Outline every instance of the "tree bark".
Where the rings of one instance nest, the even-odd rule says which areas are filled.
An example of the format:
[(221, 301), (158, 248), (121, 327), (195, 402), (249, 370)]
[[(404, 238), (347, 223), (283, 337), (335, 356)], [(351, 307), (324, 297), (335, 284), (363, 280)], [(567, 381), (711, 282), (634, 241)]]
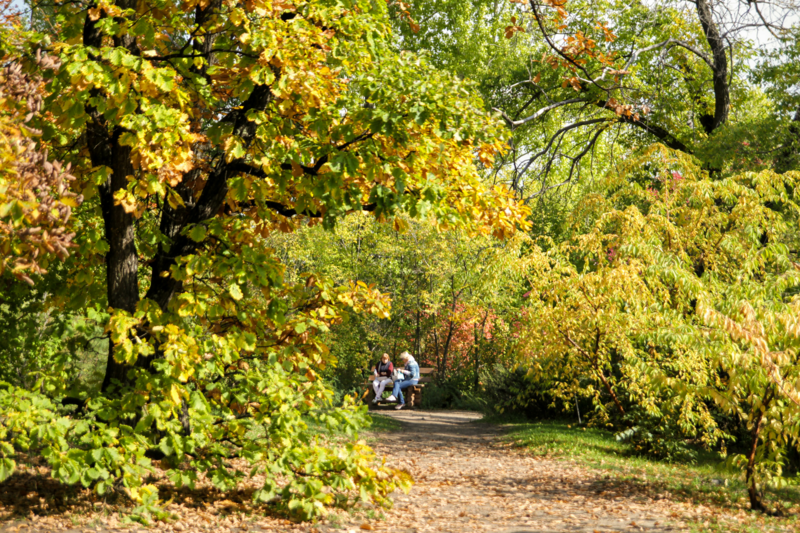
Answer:
[(705, 121), (703, 125), (707, 134), (711, 133), (726, 122), (729, 114), (730, 102), (730, 95), (728, 81), (728, 65), (725, 44), (713, 19), (713, 12), (708, 0), (696, 0), (697, 12), (707, 41), (712, 51), (713, 67), (713, 87), (715, 98), (715, 106), (713, 120)]
[(766, 395), (760, 407), (751, 431), (752, 445), (748, 457), (748, 462), (746, 470), (746, 481), (751, 509), (763, 512), (768, 512), (764, 504), (759, 490), (756, 484), (755, 475), (755, 463), (759, 440), (764, 414), (768, 409), (774, 395), (774, 387)]
[[(99, 193), (104, 223), (105, 237), (110, 249), (106, 255), (106, 273), (108, 306), (114, 309), (120, 309), (130, 313), (134, 313), (139, 300), (138, 273), (138, 257), (135, 244), (134, 219), (132, 213), (127, 213), (121, 205), (116, 204), (114, 197), (116, 191), (125, 190), (127, 186), (127, 176), (134, 172), (130, 161), (130, 148), (120, 146), (118, 140), (120, 132), (116, 131), (111, 140), (111, 156), (110, 160), (111, 174), (107, 180), (99, 189)], [(109, 338), (109, 351), (102, 390), (107, 392), (113, 380), (126, 381), (128, 366), (115, 361), (113, 341)], [(92, 165), (107, 164), (102, 162), (97, 162), (92, 156)]]
[[(95, 107), (87, 104), (85, 110), (89, 118), (86, 130), (86, 142), (93, 168), (103, 166), (109, 169), (110, 175), (99, 188), (99, 194), (104, 225), (104, 235), (109, 248), (105, 258), (106, 266), (107, 302), (109, 307), (133, 313), (139, 300), (138, 275), (138, 258), (135, 244), (134, 217), (115, 201), (115, 193), (126, 189), (128, 176), (135, 172), (131, 163), (131, 148), (120, 145), (119, 140), (124, 131), (120, 128), (109, 129), (104, 117)], [(109, 349), (102, 389), (106, 393), (114, 380), (125, 381), (128, 368), (114, 359), (114, 344), (109, 338)], [(102, 44), (102, 34), (96, 23), (87, 15), (84, 26), (83, 45), (99, 48)], [(100, 91), (94, 88), (92, 96), (101, 96)], [(121, 41), (120, 45), (131, 45)]]

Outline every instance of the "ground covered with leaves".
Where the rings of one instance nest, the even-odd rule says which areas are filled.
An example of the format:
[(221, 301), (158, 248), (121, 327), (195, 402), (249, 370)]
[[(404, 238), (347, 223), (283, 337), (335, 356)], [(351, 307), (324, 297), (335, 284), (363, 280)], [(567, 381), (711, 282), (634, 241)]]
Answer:
[(770, 517), (762, 513), (749, 511), (746, 488), (740, 472), (725, 464), (718, 453), (691, 448), (686, 449), (693, 454), (671, 462), (654, 460), (646, 457), (632, 455), (629, 445), (617, 440), (611, 432), (567, 422), (545, 421), (534, 423), (521, 423), (508, 425), (505, 440), (529, 454), (547, 460), (567, 461), (589, 469), (606, 480), (653, 495), (658, 500), (668, 499), (679, 504), (683, 510), (679, 512), (689, 531), (705, 532), (729, 532), (798, 531), (800, 514), (800, 487), (796, 485), (769, 488), (764, 496), (768, 502), (783, 513), (783, 517)]
[[(305, 533), (388, 531), (405, 533), (440, 532), (565, 532), (780, 531), (796, 531), (795, 508), (787, 508), (787, 518), (775, 519), (747, 511), (738, 483), (700, 461), (699, 466), (671, 465), (624, 456), (624, 447), (601, 431), (551, 423), (519, 425), (503, 425), (481, 422), (475, 413), (444, 411), (390, 411), (376, 416), (369, 442), (390, 466), (408, 470), (417, 480), (409, 495), (394, 493), (395, 508), (388, 510), (365, 507), (348, 511), (334, 511), (323, 521), (299, 524), (278, 516), (268, 516), (250, 504), (251, 489), (244, 487), (233, 493), (222, 494), (204, 485), (194, 491), (163, 492), (162, 497), (172, 500), (168, 507), (178, 520), (153, 526), (160, 531), (301, 531)], [(54, 482), (43, 467), (18, 473), (4, 484), (0, 493), (0, 532), (13, 532), (142, 530), (142, 526), (124, 521), (131, 511), (125, 498), (101, 500), (89, 491), (77, 490)], [(792, 488), (774, 496), (792, 499)]]

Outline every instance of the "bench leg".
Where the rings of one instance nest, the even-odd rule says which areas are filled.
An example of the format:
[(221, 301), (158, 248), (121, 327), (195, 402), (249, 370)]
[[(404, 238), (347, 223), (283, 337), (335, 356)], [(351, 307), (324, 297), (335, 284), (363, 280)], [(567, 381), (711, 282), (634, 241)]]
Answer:
[(410, 386), (406, 391), (407, 398), (406, 403), (408, 407), (415, 408), (419, 408), (421, 403), (420, 398), (421, 389), (416, 386)]

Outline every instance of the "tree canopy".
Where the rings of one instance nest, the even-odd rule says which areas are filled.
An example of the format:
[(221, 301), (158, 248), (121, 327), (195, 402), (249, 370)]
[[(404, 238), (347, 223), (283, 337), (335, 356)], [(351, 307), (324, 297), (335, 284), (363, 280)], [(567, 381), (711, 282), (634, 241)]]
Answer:
[[(101, 383), (89, 383), (74, 372), (81, 354), (62, 351), (36, 369), (36, 387), (3, 386), (2, 479), (10, 475), (23, 452), (44, 455), (58, 480), (92, 486), (100, 495), (121, 482), (146, 513), (158, 514), (155, 489), (142, 481), (154, 458), (162, 461), (176, 486), (192, 485), (199, 474), (211, 477), (218, 488), (231, 489), (247, 474), (266, 478), (255, 499), (279, 503), (302, 516), (314, 516), (326, 505), (355, 496), (378, 499), (406, 480), (401, 473), (373, 464), (369, 450), (361, 444), (323, 445), (312, 426), (353, 433), (364, 413), (347, 406), (334, 408), (329, 387), (319, 378), (329, 350), (317, 337), (351, 311), (388, 316), (389, 300), (365, 283), (336, 284), (312, 271), (290, 281), (267, 237), (315, 222), (330, 228), (349, 212), (368, 212), (380, 221), (423, 216), (439, 226), (506, 238), (525, 222), (525, 211), (501, 188), (484, 185), (474, 161), (490, 164), (502, 145), (502, 132), (467, 84), (428, 66), (423, 58), (392, 50), (386, 6), (377, 2), (95, 2), (41, 5), (47, 24), (39, 31), (6, 30), (5, 83), (8, 128), (20, 128), (17, 153), (29, 153), (27, 167), (6, 156), (3, 240), (20, 257), (10, 266), (20, 279), (33, 282), (28, 273), (48, 275), (36, 262), (47, 252), (71, 259), (56, 271), (48, 294), (29, 292), (28, 300), (45, 299), (53, 311), (73, 316), (68, 322), (107, 338)], [(24, 138), (35, 129), (42, 150), (50, 150), (63, 164), (52, 164)], [(247, 470), (227, 464), (230, 458), (244, 459)], [(16, 117), (24, 106), (30, 112), (24, 123)]]

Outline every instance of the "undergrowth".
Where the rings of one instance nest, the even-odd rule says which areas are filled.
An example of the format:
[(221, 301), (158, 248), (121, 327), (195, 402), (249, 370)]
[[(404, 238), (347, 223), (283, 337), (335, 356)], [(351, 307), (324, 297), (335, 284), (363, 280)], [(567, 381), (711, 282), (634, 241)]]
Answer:
[(633, 485), (648, 492), (679, 501), (684, 501), (707, 506), (712, 510), (688, 522), (693, 531), (704, 532), (758, 533), (766, 531), (797, 531), (800, 526), (800, 481), (797, 477), (791, 478), (785, 487), (768, 487), (765, 498), (784, 512), (785, 517), (771, 517), (749, 510), (744, 483), (737, 471), (725, 468), (722, 457), (717, 453), (697, 448), (693, 460), (666, 462), (632, 454), (629, 444), (617, 441), (610, 431), (557, 421), (529, 422), (513, 419), (492, 417), (484, 421), (505, 424), (509, 429), (507, 440), (537, 456), (573, 461), (580, 466), (604, 472), (606, 478), (617, 483)]

